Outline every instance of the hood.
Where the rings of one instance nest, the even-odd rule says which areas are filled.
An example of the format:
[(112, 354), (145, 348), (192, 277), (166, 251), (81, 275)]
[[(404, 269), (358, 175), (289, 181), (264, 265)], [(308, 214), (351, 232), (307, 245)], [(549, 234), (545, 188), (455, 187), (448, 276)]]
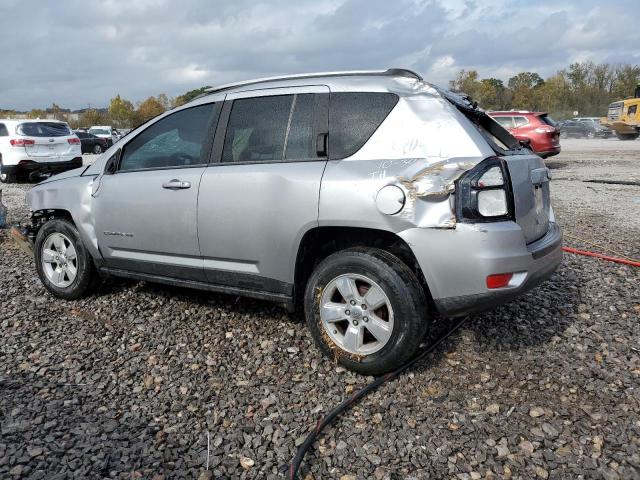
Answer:
[(59, 174), (54, 175), (38, 183), (40, 184), (49, 183), (55, 181), (78, 176), (82, 175), (89, 166), (83, 166), (78, 168), (66, 171)]

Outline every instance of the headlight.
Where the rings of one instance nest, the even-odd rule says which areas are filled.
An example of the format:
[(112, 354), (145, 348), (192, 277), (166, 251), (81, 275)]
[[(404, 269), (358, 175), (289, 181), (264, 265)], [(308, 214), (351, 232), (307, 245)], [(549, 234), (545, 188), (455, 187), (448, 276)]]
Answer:
[(462, 176), (456, 183), (456, 210), (458, 221), (477, 222), (511, 219), (513, 210), (511, 189), (508, 179), (508, 172), (503, 160), (496, 157), (490, 157)]

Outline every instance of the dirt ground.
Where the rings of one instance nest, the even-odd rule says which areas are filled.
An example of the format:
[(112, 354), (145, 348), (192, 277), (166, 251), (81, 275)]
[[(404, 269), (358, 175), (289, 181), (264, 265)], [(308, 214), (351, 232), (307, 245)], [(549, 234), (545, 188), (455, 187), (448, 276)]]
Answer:
[[(347, 372), (319, 354), (305, 326), (278, 307), (264, 302), (135, 282), (107, 282), (94, 296), (65, 303), (51, 297), (40, 284), (30, 259), (0, 233), (0, 479), (136, 478), (140, 479), (284, 478), (282, 470), (322, 414), (373, 379)], [(429, 357), (406, 374), (371, 394), (327, 429), (305, 459), (301, 479), (472, 479), (485, 478), (596, 479), (640, 479), (640, 272), (636, 268), (568, 254), (552, 279), (508, 305), (474, 316)], [(589, 180), (640, 181), (640, 141), (610, 140), (563, 140), (563, 152), (546, 163), (553, 169), (552, 196), (558, 221), (564, 229), (566, 245), (640, 258), (640, 186), (585, 182)], [(28, 214), (24, 198), (29, 184), (3, 186), (11, 222)], [(440, 318), (432, 325), (431, 338), (450, 328), (453, 322)]]

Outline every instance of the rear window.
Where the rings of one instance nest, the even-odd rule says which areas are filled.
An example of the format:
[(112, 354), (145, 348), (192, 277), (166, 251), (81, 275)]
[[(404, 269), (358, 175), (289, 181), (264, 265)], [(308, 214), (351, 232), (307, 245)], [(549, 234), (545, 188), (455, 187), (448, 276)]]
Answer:
[(67, 124), (54, 122), (28, 122), (20, 124), (17, 128), (17, 133), (20, 135), (35, 137), (55, 137), (71, 135), (71, 130)]
[(340, 159), (353, 155), (365, 144), (389, 114), (398, 102), (398, 96), (391, 93), (380, 93), (347, 92), (343, 93), (332, 93), (330, 99), (329, 124), (330, 133), (329, 138), (329, 153), (331, 159)]
[(91, 129), (90, 128), (89, 133), (96, 135), (111, 135), (111, 133), (109, 130), (105, 129)]
[(538, 118), (544, 123), (553, 127), (556, 127), (556, 123), (552, 118), (545, 114), (541, 115), (539, 115)]

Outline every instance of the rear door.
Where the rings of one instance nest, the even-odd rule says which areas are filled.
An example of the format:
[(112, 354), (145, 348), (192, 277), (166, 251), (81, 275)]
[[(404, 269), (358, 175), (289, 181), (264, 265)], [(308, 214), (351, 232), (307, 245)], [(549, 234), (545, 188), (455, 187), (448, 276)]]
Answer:
[(129, 271), (190, 280), (204, 281), (204, 276), (198, 243), (197, 218), (197, 198), (201, 177), (210, 158), (213, 135), (222, 104), (218, 102), (187, 108), (161, 118), (127, 141), (121, 149), (114, 173), (101, 175), (94, 193), (95, 226), (99, 247), (107, 267)]
[(328, 86), (310, 86), (292, 88), (242, 92), (228, 95), (220, 121), (214, 151), (215, 161), (208, 167), (202, 178), (198, 207), (198, 230), (205, 271), (209, 282), (234, 288), (268, 292), (272, 294), (291, 295), (297, 246), (305, 232), (317, 225), (320, 183), (326, 163), (326, 144), (328, 132)]

